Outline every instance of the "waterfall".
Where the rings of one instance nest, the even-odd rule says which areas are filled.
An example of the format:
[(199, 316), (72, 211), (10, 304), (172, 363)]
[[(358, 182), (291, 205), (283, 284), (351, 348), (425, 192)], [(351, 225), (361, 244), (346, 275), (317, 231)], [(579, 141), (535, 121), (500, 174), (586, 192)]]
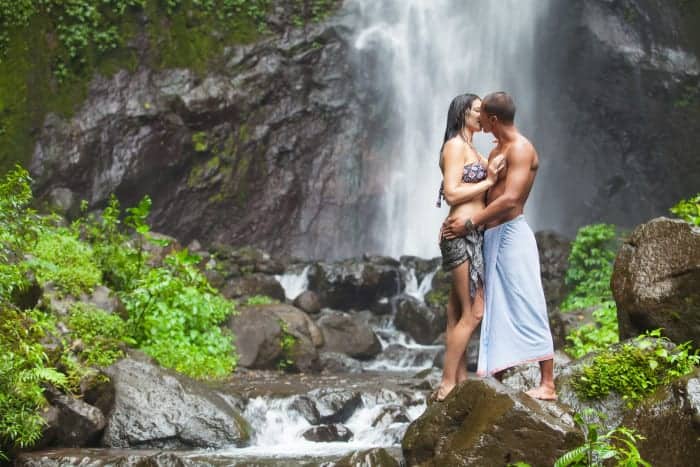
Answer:
[[(452, 98), (458, 94), (472, 92), (482, 96), (492, 91), (505, 90), (513, 95), (518, 109), (515, 123), (526, 135), (534, 125), (537, 100), (535, 90), (535, 35), (550, 0), (376, 0), (347, 0), (346, 4), (355, 22), (354, 50), (358, 57), (357, 63), (371, 63), (374, 69), (362, 71), (371, 76), (371, 82), (387, 100), (387, 134), (380, 135), (381, 156), (387, 160), (381, 215), (373, 229), (382, 253), (394, 256), (405, 254), (427, 257), (439, 256), (437, 240), (439, 226), (448, 212), (446, 206), (439, 210), (435, 205), (441, 178), (438, 162), (448, 107)], [(478, 134), (475, 138), (476, 147), (486, 156), (492, 146), (492, 135)], [(536, 225), (537, 207), (529, 205), (527, 214), (530, 222)]]

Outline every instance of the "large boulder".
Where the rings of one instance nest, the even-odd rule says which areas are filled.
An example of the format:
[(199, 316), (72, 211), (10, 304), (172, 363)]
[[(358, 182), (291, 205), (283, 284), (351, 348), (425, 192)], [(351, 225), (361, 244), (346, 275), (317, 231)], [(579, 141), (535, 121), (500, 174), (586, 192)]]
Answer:
[(323, 306), (341, 310), (358, 309), (365, 309), (384, 297), (391, 297), (403, 289), (402, 275), (400, 271), (400, 263), (392, 258), (371, 256), (360, 259), (348, 259), (332, 263), (320, 262), (314, 264), (309, 273), (309, 290), (315, 291), (319, 296)]
[(700, 229), (680, 220), (657, 218), (636, 228), (620, 249), (615, 261), (612, 279), (612, 288), (617, 305), (620, 334), (621, 339), (631, 337), (650, 329), (663, 328), (664, 334), (677, 344), (690, 340), (696, 346), (700, 346)]
[(365, 323), (359, 318), (351, 314), (332, 310), (324, 310), (317, 321), (317, 325), (321, 329), (324, 339), (324, 344), (322, 348), (323, 352), (339, 352), (360, 359), (369, 359), (380, 353), (382, 349), (380, 341), (370, 326)]
[(417, 342), (421, 344), (431, 344), (441, 333), (445, 331), (446, 323), (446, 311), (444, 307), (436, 308), (430, 308), (415, 298), (407, 295), (401, 295), (394, 299), (396, 309), (396, 313), (394, 319), (394, 324), (398, 330), (405, 332)]
[[(239, 364), (246, 368), (275, 369), (283, 358), (288, 369), (292, 370), (316, 372), (321, 369), (317, 348), (323, 345), (324, 339), (321, 329), (302, 311), (292, 306), (283, 304), (243, 306), (238, 314), (230, 317), (226, 325), (236, 336), (236, 344), (239, 355)], [(293, 344), (288, 349), (282, 346), (285, 335), (292, 336)]]
[(622, 421), (623, 426), (634, 428), (646, 438), (637, 444), (643, 458), (653, 465), (684, 466), (697, 465), (700, 451), (700, 368), (695, 373), (675, 381), (668, 387), (661, 388), (651, 397), (647, 399), (634, 408), (625, 411)]
[(237, 315), (230, 317), (226, 324), (227, 328), (231, 329), (236, 337), (236, 346), (239, 357), (238, 364), (243, 367), (263, 369), (274, 368), (282, 355), (281, 341), (282, 337), (282, 327), (280, 321), (274, 314), (266, 312), (258, 307), (242, 307)]
[(250, 441), (250, 425), (230, 403), (207, 386), (157, 366), (140, 353), (133, 352), (130, 357), (117, 362), (105, 370), (114, 383), (115, 393), (114, 407), (108, 418), (101, 444), (106, 447), (123, 448), (131, 447), (180, 449), (187, 448), (222, 448), (228, 446), (244, 446)]
[(518, 461), (528, 462), (532, 465), (552, 465), (559, 456), (582, 443), (583, 439), (565, 408), (554, 402), (537, 401), (492, 379), (470, 379), (457, 386), (443, 402), (429, 406), (424, 413), (409, 426), (402, 443), (404, 456), (409, 465), (441, 466), (496, 466)]

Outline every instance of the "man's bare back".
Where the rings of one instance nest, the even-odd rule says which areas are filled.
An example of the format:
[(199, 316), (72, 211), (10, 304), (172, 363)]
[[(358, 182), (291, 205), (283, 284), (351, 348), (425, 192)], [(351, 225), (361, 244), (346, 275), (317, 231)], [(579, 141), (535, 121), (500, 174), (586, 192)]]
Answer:
[(535, 179), (538, 167), (538, 155), (532, 143), (522, 135), (518, 133), (516, 139), (503, 145), (499, 143), (491, 152), (489, 156), (489, 162), (501, 153), (506, 155), (506, 166), (502, 171), (496, 183), (489, 190), (487, 194), (487, 205), (489, 205), (507, 192), (509, 196), (513, 198), (511, 207), (485, 222), (485, 227), (490, 228), (513, 219), (522, 213)]

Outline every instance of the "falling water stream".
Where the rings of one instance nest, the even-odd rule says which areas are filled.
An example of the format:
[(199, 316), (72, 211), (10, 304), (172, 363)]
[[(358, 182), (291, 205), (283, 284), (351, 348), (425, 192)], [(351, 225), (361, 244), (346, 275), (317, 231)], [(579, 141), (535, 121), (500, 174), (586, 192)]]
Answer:
[[(388, 179), (385, 186), (382, 220), (375, 233), (382, 239), (382, 253), (397, 257), (406, 254), (428, 258), (440, 255), (436, 240), (439, 225), (447, 213), (447, 208), (437, 209), (435, 203), (441, 178), (438, 166), (439, 151), (444, 133), (448, 105), (454, 96), (468, 91), (482, 96), (491, 91), (504, 90), (512, 94), (518, 107), (516, 122), (525, 134), (533, 126), (537, 110), (534, 60), (536, 31), (549, 5), (549, 0), (358, 0), (348, 0), (346, 6), (356, 13), (356, 31), (354, 46), (356, 54), (372, 54), (378, 58), (373, 61), (380, 69), (371, 73), (381, 81), (374, 84), (390, 99), (391, 116), (397, 120), (398, 134), (382, 135), (390, 142), (381, 157), (390, 158)], [(480, 134), (475, 137), (475, 145), (486, 156), (492, 146), (492, 136)], [(530, 206), (526, 214), (533, 225), (537, 227), (537, 206)]]

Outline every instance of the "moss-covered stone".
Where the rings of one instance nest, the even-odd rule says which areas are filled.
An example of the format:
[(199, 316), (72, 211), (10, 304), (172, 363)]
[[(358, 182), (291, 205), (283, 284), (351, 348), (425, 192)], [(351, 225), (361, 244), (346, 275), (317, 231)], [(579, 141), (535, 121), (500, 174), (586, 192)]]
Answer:
[[(9, 47), (0, 64), (0, 174), (17, 163), (27, 165), (47, 113), (52, 112), (68, 117), (74, 113), (85, 99), (89, 82), (96, 73), (109, 76), (123, 69), (133, 71), (142, 65), (154, 69), (187, 68), (203, 74), (219, 66), (225, 46), (248, 43), (260, 38), (263, 30), (261, 19), (243, 10), (238, 14), (224, 15), (218, 10), (204, 11), (191, 0), (184, 0), (172, 15), (168, 15), (162, 3), (157, 0), (146, 0), (144, 10), (134, 9), (122, 15), (109, 18), (121, 38), (121, 46), (107, 51), (99, 51), (91, 44), (82, 54), (79, 61), (68, 61), (66, 51), (57, 38), (57, 19), (40, 12), (33, 16), (26, 27), (17, 27), (9, 32)], [(149, 46), (147, 50), (139, 50), (132, 43), (142, 43), (137, 37), (145, 38)], [(60, 63), (61, 74), (55, 73)]]

